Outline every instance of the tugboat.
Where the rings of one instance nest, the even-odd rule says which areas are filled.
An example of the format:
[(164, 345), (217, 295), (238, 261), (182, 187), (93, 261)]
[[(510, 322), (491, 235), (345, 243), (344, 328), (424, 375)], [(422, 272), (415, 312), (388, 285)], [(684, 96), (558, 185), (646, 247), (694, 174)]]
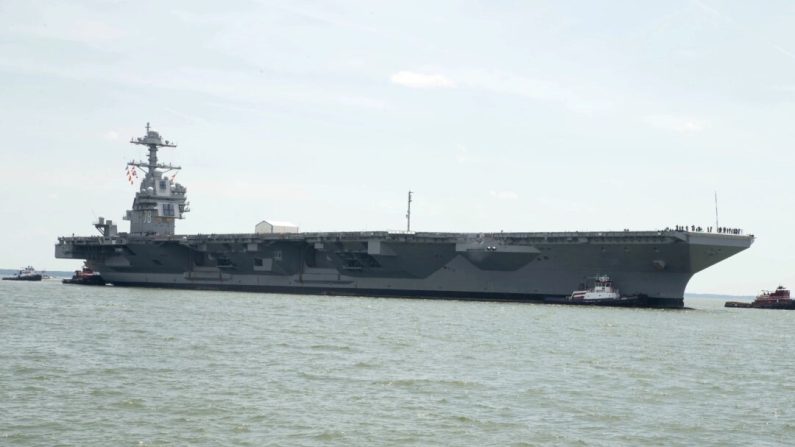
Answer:
[(619, 306), (632, 306), (638, 304), (639, 296), (635, 295), (629, 296), (622, 296), (618, 288), (615, 288), (612, 281), (608, 275), (598, 275), (593, 278), (593, 285), (589, 288), (574, 291), (570, 296), (563, 298), (547, 298), (544, 302), (557, 304), (586, 305)]
[(42, 281), (42, 274), (36, 271), (32, 266), (29, 266), (19, 270), (14, 276), (8, 277), (3, 277), (2, 280), (27, 281)]
[(106, 285), (106, 281), (102, 278), (100, 274), (94, 271), (87, 267), (83, 267), (82, 270), (76, 270), (72, 278), (68, 279), (64, 279), (61, 281), (65, 284), (90, 285), (98, 285), (102, 286)]
[(762, 293), (758, 295), (752, 303), (730, 301), (725, 303), (725, 307), (736, 308), (750, 308), (773, 309), (786, 309), (795, 310), (795, 300), (790, 299), (790, 291), (786, 288), (782, 286), (778, 286), (774, 292), (762, 291)]

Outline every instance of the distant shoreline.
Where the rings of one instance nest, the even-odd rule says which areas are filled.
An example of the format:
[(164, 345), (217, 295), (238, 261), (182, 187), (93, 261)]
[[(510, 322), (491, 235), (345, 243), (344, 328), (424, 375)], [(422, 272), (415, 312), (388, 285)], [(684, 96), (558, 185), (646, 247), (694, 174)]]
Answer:
[(702, 298), (715, 299), (736, 298), (753, 300), (755, 296), (747, 295), (737, 295), (727, 294), (705, 293), (685, 293), (684, 299), (691, 298)]

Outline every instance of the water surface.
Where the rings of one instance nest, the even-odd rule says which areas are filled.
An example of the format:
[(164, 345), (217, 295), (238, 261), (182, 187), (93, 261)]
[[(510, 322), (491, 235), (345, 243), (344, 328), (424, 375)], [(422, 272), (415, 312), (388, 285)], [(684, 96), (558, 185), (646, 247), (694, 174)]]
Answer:
[(21, 446), (194, 445), (286, 446), (369, 445), (605, 445), (788, 445), (795, 439), (795, 386), (792, 349), (795, 312), (723, 308), (721, 299), (685, 299), (692, 310), (659, 310), (421, 300), (328, 297), (71, 286), (45, 280), (40, 283), (0, 282), (0, 444)]

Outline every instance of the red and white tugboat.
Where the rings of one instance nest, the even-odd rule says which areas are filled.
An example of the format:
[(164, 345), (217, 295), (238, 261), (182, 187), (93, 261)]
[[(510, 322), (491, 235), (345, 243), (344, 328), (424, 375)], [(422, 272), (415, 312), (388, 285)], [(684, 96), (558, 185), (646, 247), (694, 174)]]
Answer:
[(774, 292), (764, 291), (751, 303), (741, 302), (726, 302), (724, 307), (745, 308), (779, 309), (795, 309), (795, 300), (790, 299), (790, 291), (782, 286), (778, 286)]
[(61, 281), (65, 284), (92, 285), (106, 285), (106, 281), (102, 278), (100, 274), (96, 272), (85, 266), (80, 270), (76, 270), (72, 278), (68, 279), (64, 279)]
[(598, 275), (593, 278), (593, 283), (591, 287), (584, 290), (575, 290), (569, 297), (563, 298), (549, 298), (544, 302), (560, 304), (589, 305), (618, 306), (629, 306), (637, 304), (638, 296), (622, 296), (619, 289), (615, 287), (609, 276), (605, 275)]

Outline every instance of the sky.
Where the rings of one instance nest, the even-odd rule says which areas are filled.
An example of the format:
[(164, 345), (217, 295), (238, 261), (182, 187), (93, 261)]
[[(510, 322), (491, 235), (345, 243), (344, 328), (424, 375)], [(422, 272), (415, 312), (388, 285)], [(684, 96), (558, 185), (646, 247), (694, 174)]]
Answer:
[(137, 188), (126, 181), (126, 162), (146, 156), (129, 138), (143, 136), (146, 122), (179, 147), (161, 150), (161, 161), (183, 166), (176, 180), (187, 187), (192, 211), (176, 225), (178, 234), (249, 232), (263, 219), (292, 221), (304, 231), (404, 229), (407, 190), (415, 191), (411, 229), (418, 231), (487, 231), (652, 230), (677, 225), (714, 225), (717, 191), (720, 225), (741, 228), (758, 237), (752, 248), (695, 275), (688, 286), (688, 293), (750, 294), (781, 284), (795, 286), (795, 239), (792, 234), (795, 121), (795, 2), (676, 0), (663, 2), (511, 1), (172, 1), (0, 0), (0, 268), (29, 265), (48, 270), (75, 270), (81, 262), (53, 259), (58, 235), (96, 235), (92, 222), (101, 216), (119, 221), (122, 232), (130, 225), (121, 219)]

